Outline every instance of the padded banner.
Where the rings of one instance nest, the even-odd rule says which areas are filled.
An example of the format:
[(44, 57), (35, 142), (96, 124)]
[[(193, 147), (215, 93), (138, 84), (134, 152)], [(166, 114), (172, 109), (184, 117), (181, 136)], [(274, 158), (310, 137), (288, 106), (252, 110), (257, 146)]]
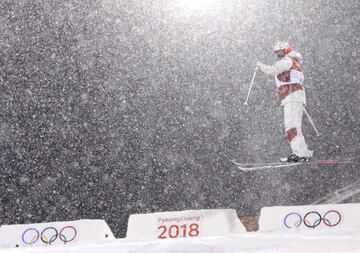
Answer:
[(94, 243), (110, 239), (115, 239), (114, 235), (105, 221), (101, 220), (80, 220), (76, 221), (58, 222), (18, 225), (5, 225), (0, 227), (0, 249), (7, 248), (26, 247), (63, 246), (79, 244)]
[(331, 231), (339, 229), (351, 229), (360, 228), (360, 221), (359, 217), (360, 209), (360, 204), (332, 204), (330, 205), (319, 205), (297, 206), (289, 206), (267, 207), (261, 209), (261, 213), (259, 221), (259, 231), (293, 231), (295, 230), (300, 231), (321, 231), (319, 230)]
[(175, 212), (163, 212), (147, 214), (135, 214), (130, 216), (129, 219), (126, 239), (134, 240), (138, 241), (143, 240), (170, 239), (177, 238), (192, 238), (224, 235), (231, 234), (246, 233), (245, 228), (238, 218), (235, 210), (229, 209), (217, 209), (213, 210), (191, 210)]

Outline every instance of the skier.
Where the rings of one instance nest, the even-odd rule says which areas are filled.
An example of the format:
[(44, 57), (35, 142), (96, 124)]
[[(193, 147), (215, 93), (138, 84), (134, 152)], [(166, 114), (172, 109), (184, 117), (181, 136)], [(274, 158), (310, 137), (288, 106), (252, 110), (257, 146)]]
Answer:
[(260, 62), (257, 63), (261, 71), (267, 74), (274, 75), (277, 88), (277, 92), (284, 110), (284, 122), (285, 128), (292, 152), (287, 158), (287, 162), (296, 162), (309, 161), (313, 155), (313, 151), (309, 150), (302, 133), (301, 128), (303, 113), (303, 107), (306, 103), (305, 91), (303, 83), (304, 79), (304, 75), (300, 64), (300, 60), (302, 57), (300, 53), (293, 50), (291, 45), (286, 42), (277, 42), (274, 47), (275, 54), (279, 60), (273, 65), (266, 65)]

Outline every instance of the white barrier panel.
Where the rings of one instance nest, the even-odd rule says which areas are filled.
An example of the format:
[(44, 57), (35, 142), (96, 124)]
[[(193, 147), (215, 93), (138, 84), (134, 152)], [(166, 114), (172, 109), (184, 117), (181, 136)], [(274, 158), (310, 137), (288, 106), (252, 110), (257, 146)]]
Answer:
[(192, 238), (224, 235), (229, 234), (246, 233), (245, 228), (238, 218), (235, 210), (231, 209), (217, 209), (213, 210), (191, 210), (175, 212), (162, 212), (147, 214), (136, 214), (130, 215), (127, 230), (126, 239), (135, 240), (137, 241), (142, 240), (169, 239), (174, 238)]
[(19, 225), (5, 225), (0, 227), (0, 248), (7, 248), (43, 246), (52, 246), (84, 244), (89, 243), (94, 243), (109, 239), (115, 239), (114, 235), (105, 221), (101, 220), (79, 220), (77, 221), (43, 223)]
[(142, 242), (131, 241), (122, 239), (118, 239), (103, 243), (93, 244), (83, 244), (72, 247), (57, 247), (31, 248), (27, 247), (19, 249), (0, 250), (1, 253), (251, 253), (350, 253), (359, 253), (360, 245), (360, 231), (337, 230), (324, 236), (323, 233), (310, 232), (308, 233), (285, 233), (281, 232), (269, 233), (262, 233), (254, 232), (250, 234), (245, 234), (229, 235), (213, 237), (206, 237), (193, 239), (161, 240)]
[(267, 207), (261, 208), (261, 213), (259, 221), (259, 230), (262, 231), (310, 231), (314, 230), (319, 231), (329, 231), (341, 229), (349, 229), (360, 228), (360, 221), (359, 217), (360, 209), (360, 204), (332, 204), (328, 205), (291, 206)]

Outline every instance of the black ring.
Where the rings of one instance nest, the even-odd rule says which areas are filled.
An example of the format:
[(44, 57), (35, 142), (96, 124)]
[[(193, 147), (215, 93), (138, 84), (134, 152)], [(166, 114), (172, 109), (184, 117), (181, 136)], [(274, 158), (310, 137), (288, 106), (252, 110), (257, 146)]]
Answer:
[[(303, 221), (304, 225), (310, 228), (314, 228), (320, 225), (323, 218), (322, 218), (321, 214), (315, 211), (310, 211), (312, 212), (308, 212), (304, 217)], [(315, 214), (319, 216), (319, 219), (314, 222), (313, 225), (308, 225), (306, 222), (306, 217), (311, 214)]]
[[(42, 240), (42, 242), (50, 244), (56, 240), (58, 236), (59, 233), (58, 232), (56, 228), (52, 227), (48, 227), (46, 228), (42, 231), (40, 239)], [(45, 231), (49, 230), (50, 229), (51, 229), (55, 231), (55, 234), (49, 238), (49, 241), (45, 241), (43, 238), (43, 235)]]

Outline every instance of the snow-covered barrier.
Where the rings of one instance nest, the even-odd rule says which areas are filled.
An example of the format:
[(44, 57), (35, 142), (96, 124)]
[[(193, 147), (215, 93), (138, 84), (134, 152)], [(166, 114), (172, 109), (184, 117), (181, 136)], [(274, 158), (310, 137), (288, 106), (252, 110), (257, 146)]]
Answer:
[(27, 247), (16, 249), (0, 250), (1, 253), (99, 253), (195, 253), (249, 253), (325, 253), (358, 253), (360, 248), (360, 233), (352, 233), (354, 231), (338, 230), (326, 235), (315, 231), (311, 233), (287, 233), (279, 232), (267, 233), (255, 232), (243, 234), (230, 234), (221, 236), (194, 238), (182, 238), (169, 240), (137, 241), (130, 241), (122, 239), (111, 240), (100, 243), (93, 243), (64, 247), (60, 246), (56, 247), (45, 247), (33, 248)]
[(214, 210), (191, 210), (175, 212), (162, 212), (147, 214), (134, 214), (129, 217), (126, 239), (140, 241), (161, 239), (184, 238), (190, 238), (216, 236), (220, 236), (230, 234), (246, 233), (245, 228), (238, 218), (235, 210), (231, 209), (218, 209)]
[[(243, 252), (262, 253), (266, 252), (277, 253), (302, 253), (306, 252), (319, 253), (350, 253), (359, 252), (360, 246), (360, 228), (353, 226), (349, 228), (346, 224), (359, 214), (358, 205), (349, 205), (303, 206), (296, 210), (314, 210), (319, 213), (327, 213), (328, 206), (342, 214), (341, 222), (334, 227), (341, 223), (343, 229), (337, 229), (328, 231), (313, 229), (315, 231), (304, 230), (300, 233), (286, 233), (269, 229), (262, 232), (245, 233), (245, 229), (240, 223), (234, 210), (207, 210), (172, 212), (137, 215), (132, 215), (129, 222), (129, 239), (115, 239), (105, 222), (101, 221), (84, 220), (80, 221), (4, 226), (0, 227), (0, 241), (6, 249), (0, 249), (0, 253), (97, 253), (101, 252), (108, 253), (133, 253), (137, 252), (156, 253), (162, 252), (183, 253), (198, 253), (219, 252), (226, 253)], [(149, 225), (157, 225), (152, 230), (152, 239), (155, 233), (155, 240), (140, 240), (141, 236), (146, 232)], [(274, 216), (282, 207), (275, 208), (264, 208), (263, 212), (272, 214), (271, 218), (278, 218)], [(175, 238), (170, 240), (161, 240), (158, 236)], [(186, 225), (195, 223), (200, 226), (190, 228)], [(337, 224), (329, 218), (328, 224)], [(354, 224), (358, 224), (359, 220), (353, 219)], [(189, 235), (190, 230), (193, 236), (179, 236), (182, 235)], [(283, 207), (289, 212), (287, 208), (299, 208), (297, 207)], [(14, 243), (18, 243), (19, 248), (15, 248)], [(58, 233), (50, 234), (56, 231), (50, 227), (55, 228)], [(76, 228), (76, 233), (71, 229), (71, 227)], [(62, 238), (57, 243), (55, 238)], [(22, 247), (24, 246), (37, 246), (39, 247)], [(162, 225), (167, 227), (159, 229)], [(26, 234), (30, 232), (36, 232), (33, 234)], [(41, 242), (39, 245), (34, 242)]]
[(360, 229), (360, 220), (359, 216), (360, 212), (360, 204), (332, 204), (328, 205), (318, 205), (296, 206), (287, 206), (265, 207), (261, 209), (261, 213), (259, 221), (259, 230), (262, 232), (277, 231), (295, 231), (332, 231), (341, 229), (344, 230)]
[(58, 222), (16, 225), (4, 225), (0, 227), (0, 249), (8, 248), (29, 247), (60, 246), (58, 245), (67, 246), (72, 246), (82, 244), (86, 244), (99, 242), (103, 242), (104, 240), (115, 239), (114, 235), (105, 221), (101, 220), (79, 220), (77, 221)]

